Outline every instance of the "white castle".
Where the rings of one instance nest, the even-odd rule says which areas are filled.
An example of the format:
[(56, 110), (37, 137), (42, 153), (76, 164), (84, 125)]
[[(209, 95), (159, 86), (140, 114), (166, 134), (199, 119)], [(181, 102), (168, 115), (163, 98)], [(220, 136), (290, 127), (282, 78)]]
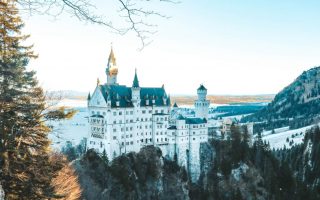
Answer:
[(101, 85), (99, 80), (93, 94), (88, 96), (88, 106), (90, 129), (87, 144), (87, 149), (94, 149), (101, 154), (104, 150), (110, 160), (117, 156), (132, 151), (137, 152), (144, 146), (152, 145), (161, 148), (163, 156), (173, 159), (177, 159), (179, 165), (184, 166), (191, 175), (193, 182), (200, 176), (200, 143), (208, 142), (208, 110), (210, 102), (206, 100), (207, 90), (202, 84), (197, 90), (198, 98), (195, 102), (195, 116), (191, 118), (182, 116), (176, 103), (171, 109), (170, 95), (169, 97), (163, 87), (140, 87), (136, 70), (131, 88), (117, 83), (118, 70), (115, 57), (112, 48), (111, 49), (106, 70), (107, 79), (107, 83)]

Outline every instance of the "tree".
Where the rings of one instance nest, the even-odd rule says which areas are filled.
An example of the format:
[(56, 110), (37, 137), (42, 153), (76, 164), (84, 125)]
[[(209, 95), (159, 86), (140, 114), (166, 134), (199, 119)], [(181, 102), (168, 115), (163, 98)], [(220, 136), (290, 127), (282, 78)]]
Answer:
[(110, 164), (109, 163), (108, 157), (107, 156), (105, 148), (102, 153), (101, 158), (106, 165)]
[[(118, 8), (116, 12), (110, 13), (106, 16), (98, 14), (98, 8), (89, 0), (14, 0), (20, 5), (21, 9), (30, 13), (41, 14), (45, 14), (55, 18), (63, 13), (67, 13), (77, 18), (81, 21), (102, 25), (106, 27), (111, 31), (118, 34), (123, 35), (129, 32), (134, 32), (141, 42), (141, 49), (150, 43), (150, 37), (157, 31), (157, 25), (151, 22), (151, 19), (155, 17), (165, 18), (169, 18), (169, 17), (153, 9), (158, 7), (165, 3), (180, 3), (176, 0), (149, 0), (145, 1), (137, 0), (118, 0), (112, 1), (108, 4), (114, 3)], [(113, 18), (118, 15), (119, 22)]]
[(81, 194), (81, 190), (79, 182), (74, 169), (73, 168), (68, 162), (65, 156), (57, 153), (52, 155), (51, 154), (50, 159), (51, 165), (55, 166), (57, 169), (55, 170), (56, 172), (51, 184), (54, 188), (57, 197), (53, 199), (76, 200), (80, 198)]
[(23, 23), (19, 15), (14, 0), (0, 1), (0, 178), (7, 199), (43, 199), (50, 198), (55, 196), (54, 189), (51, 185), (51, 179), (55, 176), (55, 172), (49, 162), (50, 142), (47, 137), (49, 129), (44, 123), (46, 106), (44, 92), (37, 84), (34, 71), (27, 71), (26, 68), (29, 60), (37, 57), (32, 50), (32, 46), (25, 45), (26, 39), (30, 36), (21, 34)]

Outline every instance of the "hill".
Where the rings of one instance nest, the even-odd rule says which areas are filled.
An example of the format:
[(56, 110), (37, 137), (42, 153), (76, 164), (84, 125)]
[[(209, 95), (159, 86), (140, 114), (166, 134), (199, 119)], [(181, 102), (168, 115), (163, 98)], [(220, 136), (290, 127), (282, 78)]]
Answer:
[(288, 125), (295, 128), (305, 126), (313, 123), (318, 121), (318, 116), (320, 112), (320, 67), (316, 67), (306, 71), (305, 71), (299, 76), (289, 85), (277, 94), (272, 102), (268, 104), (268, 106), (256, 113), (243, 118), (244, 122), (250, 121), (257, 122), (267, 122), (269, 129)]

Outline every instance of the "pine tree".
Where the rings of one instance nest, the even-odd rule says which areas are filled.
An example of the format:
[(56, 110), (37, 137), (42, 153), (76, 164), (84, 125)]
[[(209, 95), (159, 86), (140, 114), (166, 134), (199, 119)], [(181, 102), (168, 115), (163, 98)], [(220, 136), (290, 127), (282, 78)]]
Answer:
[(16, 1), (11, 0), (0, 1), (0, 179), (7, 199), (46, 199), (50, 197), (54, 197), (54, 189), (51, 185), (51, 180), (55, 174), (53, 169), (49, 162), (49, 141), (47, 137), (49, 129), (44, 123), (44, 115), (46, 107), (43, 91), (37, 84), (34, 71), (27, 71), (26, 67), (30, 59), (37, 57), (32, 50), (32, 46), (24, 45), (26, 40), (30, 36), (21, 34), (23, 23), (18, 14), (18, 11), (15, 5)]
[(106, 153), (106, 152), (105, 148), (102, 153), (101, 158), (106, 165), (110, 164), (109, 163), (109, 160)]

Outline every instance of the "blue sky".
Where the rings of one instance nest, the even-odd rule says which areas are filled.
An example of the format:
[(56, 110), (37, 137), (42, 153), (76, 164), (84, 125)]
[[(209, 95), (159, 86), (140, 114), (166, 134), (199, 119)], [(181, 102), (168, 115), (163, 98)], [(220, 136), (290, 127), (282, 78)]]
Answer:
[[(88, 92), (94, 89), (98, 76), (103, 83), (106, 78), (104, 73), (112, 41), (119, 68), (118, 80), (120, 84), (131, 85), (136, 67), (141, 86), (160, 86), (164, 83), (168, 93), (175, 94), (194, 94), (199, 84), (204, 83), (210, 94), (265, 94), (276, 93), (289, 84), (300, 74), (305, 70), (319, 65), (320, 39), (319, 35), (320, 31), (320, 1), (308, 1), (242, 0), (224, 1), (202, 0), (198, 1), (190, 0), (182, 0), (180, 4), (165, 4), (158, 8), (161, 12), (171, 16), (170, 20), (162, 19), (153, 19), (158, 24), (157, 33), (152, 38), (153, 42), (142, 51), (136, 51), (139, 47), (139, 41), (132, 33), (122, 36), (110, 33), (106, 28), (81, 22), (74, 18), (70, 18), (67, 14), (60, 16), (56, 21), (44, 16), (24, 16), (26, 24), (25, 32), (31, 34), (30, 42), (34, 43), (35, 49), (39, 54), (39, 59), (31, 62), (30, 68), (37, 70), (40, 83), (43, 87), (49, 90), (75, 90)], [(121, 22), (114, 11), (117, 6), (116, 2), (97, 0), (98, 12), (105, 13), (112, 13), (112, 19), (116, 22)]]

